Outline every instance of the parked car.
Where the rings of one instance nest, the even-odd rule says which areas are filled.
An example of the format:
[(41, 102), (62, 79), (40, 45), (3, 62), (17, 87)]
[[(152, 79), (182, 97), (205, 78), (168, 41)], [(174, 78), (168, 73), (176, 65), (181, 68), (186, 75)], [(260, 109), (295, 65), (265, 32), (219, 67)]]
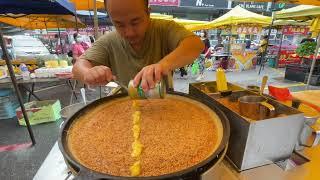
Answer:
[(30, 36), (21, 35), (11, 36), (12, 40), (12, 51), (13, 57), (14, 59), (21, 58), (33, 58), (41, 56), (46, 56), (50, 55), (50, 52), (49, 51), (43, 43), (38, 39)]

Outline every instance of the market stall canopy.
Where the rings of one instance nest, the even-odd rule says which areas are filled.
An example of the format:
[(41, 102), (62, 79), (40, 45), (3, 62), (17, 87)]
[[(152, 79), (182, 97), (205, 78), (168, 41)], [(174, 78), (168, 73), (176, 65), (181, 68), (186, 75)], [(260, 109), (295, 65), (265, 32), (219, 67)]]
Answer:
[(202, 25), (196, 26), (194, 26), (194, 28), (199, 29), (210, 29), (227, 27), (232, 26), (236, 26), (242, 24), (252, 24), (260, 26), (266, 26), (270, 25), (272, 20), (271, 17), (265, 16), (251, 12), (239, 6), (236, 6), (236, 7), (232, 9), (227, 13), (220, 17), (208, 23)]
[(49, 0), (0, 0), (0, 14), (9, 14), (7, 13), (16, 14), (74, 14), (75, 12), (75, 8), (73, 4), (66, 0), (53, 0), (55, 1)]
[(278, 19), (285, 19), (298, 20), (303, 21), (312, 20), (310, 30), (311, 31), (313, 32), (313, 36), (315, 37), (317, 36), (319, 32), (319, 28), (320, 24), (319, 25), (320, 11), (320, 7), (316, 6), (305, 5), (301, 5), (299, 6), (298, 6), (284, 10), (277, 12), (276, 11), (275, 18)]
[(193, 20), (183, 19), (175, 18), (173, 19), (176, 23), (187, 26), (190, 25), (203, 25), (210, 22), (206, 21)]
[[(0, 17), (0, 22), (8, 24), (14, 26), (26, 29), (37, 29), (58, 28), (72, 28), (76, 27), (76, 22), (74, 16), (68, 15), (38, 15), (32, 14), (30, 15), (29, 15), (17, 18), (7, 17)], [(85, 27), (85, 23), (84, 25), (79, 19), (78, 22), (78, 27), (82, 28)]]
[(168, 15), (157, 13), (151, 13), (150, 16), (152, 19), (159, 19), (172, 20), (173, 18), (173, 16), (172, 15)]
[(313, 34), (314, 37), (320, 33), (320, 16), (316, 18), (311, 22), (311, 24), (310, 31), (314, 33)]
[(179, 24), (183, 25), (185, 28), (191, 31), (194, 31), (201, 30), (201, 27), (200, 29), (198, 28), (208, 23), (208, 21), (204, 21), (192, 20), (182, 19), (174, 18), (173, 20)]
[[(320, 6), (320, 1), (318, 0), (274, 0), (274, 2), (279, 3), (283, 3), (296, 4), (300, 4), (311, 5)], [(233, 1), (252, 2), (272, 2), (272, 0), (235, 0)]]
[[(94, 3), (93, 5), (94, 0), (68, 0), (73, 3), (74, 3), (76, 9), (79, 10), (93, 10), (94, 8)], [(97, 9), (105, 9), (104, 4), (104, 0), (96, 0), (96, 5)]]
[(275, 18), (278, 19), (283, 19), (300, 20), (311, 20), (319, 16), (320, 16), (320, 7), (316, 6), (306, 5), (301, 5), (295, 7), (279, 11), (275, 13)]
[(311, 21), (304, 21), (288, 20), (275, 20), (273, 24), (273, 26), (309, 26), (311, 23)]
[(156, 13), (151, 13), (150, 17), (153, 19), (157, 19), (170, 20), (177, 22), (177, 23), (182, 25), (189, 30), (193, 31), (197, 30), (201, 30), (197, 27), (200, 27), (209, 22), (207, 21), (191, 20), (185, 19), (173, 18), (173, 16), (171, 15), (167, 15)]

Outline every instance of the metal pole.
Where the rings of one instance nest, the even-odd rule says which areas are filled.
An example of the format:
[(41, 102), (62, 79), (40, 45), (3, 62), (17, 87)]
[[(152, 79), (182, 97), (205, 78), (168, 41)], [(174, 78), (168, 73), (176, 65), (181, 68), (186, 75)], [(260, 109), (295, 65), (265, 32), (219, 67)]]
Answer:
[[(228, 49), (228, 55), (232, 54), (231, 53), (231, 44), (232, 34), (233, 36), (232, 31), (232, 26), (230, 26), (229, 38)], [(228, 56), (228, 60), (230, 57), (231, 56)]]
[(50, 37), (48, 33), (47, 22), (46, 24), (46, 20), (44, 17), (44, 21), (45, 27), (49, 41), (51, 48), (49, 49), (53, 50), (53, 48), (54, 48)]
[(56, 18), (58, 31), (58, 35), (60, 40), (61, 51), (63, 55), (64, 53), (62, 42), (61, 35), (60, 31), (58, 18)]
[[(88, 4), (87, 2), (88, 6), (89, 18), (90, 19), (89, 21), (90, 23), (90, 20), (93, 22), (94, 22), (94, 20), (91, 14), (91, 12), (90, 1), (93, 1), (91, 0), (87, 0)], [(94, 27), (93, 25), (92, 27)]]
[(280, 44), (277, 58), (275, 60), (275, 68), (278, 68), (278, 65), (281, 52), (283, 40), (284, 35), (282, 32), (280, 40)]
[(35, 145), (36, 143), (32, 129), (27, 115), (23, 101), (22, 96), (18, 87), (18, 86), (15, 75), (10, 58), (9, 57), (8, 51), (6, 46), (1, 27), (0, 28), (0, 42), (4, 57), (4, 59), (6, 62), (9, 72), (14, 88), (16, 92), (21, 109), (26, 123), (28, 132), (32, 142), (32, 145)]
[(311, 80), (313, 71), (316, 63), (317, 57), (319, 55), (320, 41), (320, 34), (319, 32), (317, 39), (317, 44), (314, 55), (311, 67), (309, 74), (308, 80), (307, 83), (307, 88), (308, 90)]
[(99, 30), (98, 26), (98, 22), (97, 11), (96, 0), (93, 0), (94, 15), (94, 33), (95, 39), (98, 39), (98, 28)]
[(266, 55), (268, 51), (269, 41), (271, 33), (272, 28), (274, 23), (275, 17), (274, 19), (275, 11), (274, 13), (275, 0), (272, 0), (271, 8), (272, 14), (272, 21), (269, 27), (268, 36), (267, 45), (266, 43), (266, 48), (265, 53), (264, 51), (261, 58), (261, 62), (260, 66), (258, 75), (259, 74), (260, 76), (262, 68), (264, 65), (264, 60)]
[(78, 18), (76, 10), (75, 11), (75, 15), (76, 29), (77, 33), (79, 33), (78, 24)]

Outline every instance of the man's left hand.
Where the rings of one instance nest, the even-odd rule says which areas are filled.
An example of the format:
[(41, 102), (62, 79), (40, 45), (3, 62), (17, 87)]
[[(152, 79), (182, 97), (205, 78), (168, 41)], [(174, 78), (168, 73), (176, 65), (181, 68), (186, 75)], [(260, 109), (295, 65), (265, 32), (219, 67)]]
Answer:
[(164, 75), (167, 75), (168, 71), (164, 66), (158, 63), (159, 64), (153, 64), (145, 67), (135, 76), (134, 81), (134, 86), (137, 87), (141, 81), (141, 86), (144, 91), (149, 91), (149, 90), (154, 88), (156, 84), (157, 83), (162, 79), (160, 78)]

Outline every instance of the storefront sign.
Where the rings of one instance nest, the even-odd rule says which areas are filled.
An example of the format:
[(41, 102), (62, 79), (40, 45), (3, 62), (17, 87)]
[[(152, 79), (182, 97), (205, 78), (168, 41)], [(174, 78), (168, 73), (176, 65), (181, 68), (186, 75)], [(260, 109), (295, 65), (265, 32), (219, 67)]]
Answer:
[(307, 35), (309, 31), (309, 28), (304, 26), (284, 26), (282, 30), (282, 33), (285, 35)]
[(180, 0), (149, 0), (149, 4), (151, 5), (162, 6), (179, 6), (180, 2)]
[(292, 4), (282, 3), (277, 3), (275, 6), (275, 11), (279, 11), (283, 9), (286, 9), (291, 8), (297, 6), (296, 4)]
[(180, 6), (193, 7), (205, 7), (222, 8), (227, 8), (228, 6), (228, 1), (226, 0), (181, 0)]
[(268, 3), (264, 3), (248, 2), (233, 2), (233, 7), (235, 7), (239, 5), (240, 6), (243, 8), (247, 9), (248, 10), (263, 11), (267, 11), (268, 7)]
[(236, 26), (232, 27), (232, 33), (235, 34), (256, 34), (260, 33), (262, 28), (257, 26)]

